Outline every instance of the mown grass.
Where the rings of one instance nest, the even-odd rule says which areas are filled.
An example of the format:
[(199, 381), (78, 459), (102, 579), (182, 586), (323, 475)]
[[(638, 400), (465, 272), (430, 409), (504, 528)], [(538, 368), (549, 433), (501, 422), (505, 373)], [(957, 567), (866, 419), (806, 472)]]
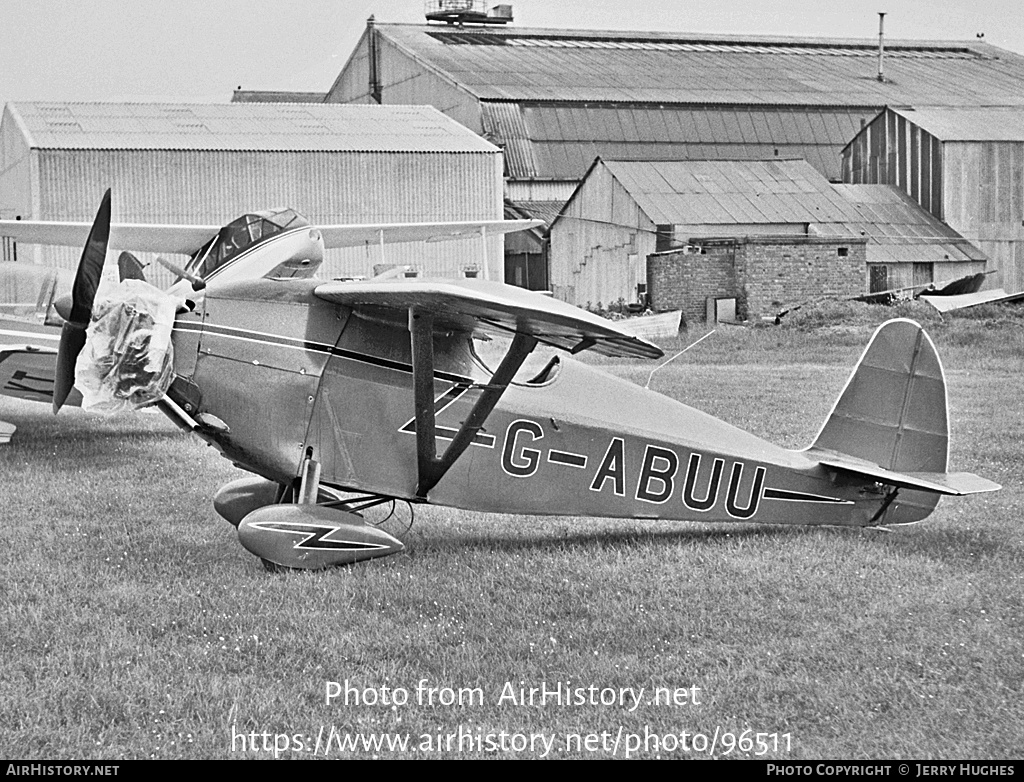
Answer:
[[(999, 493), (943, 502), (926, 523), (886, 532), (483, 515), (440, 508), (419, 508), (403, 555), (328, 572), (270, 575), (238, 545), (233, 529), (214, 514), (209, 498), (238, 472), (211, 450), (181, 435), (153, 413), (108, 420), (73, 411), (55, 420), (43, 407), (4, 400), (1, 414), (21, 427), (13, 443), (0, 449), (0, 756), (34, 758), (265, 757), (273, 753), (243, 751), (237, 736), (254, 732), (315, 738), (322, 725), (353, 733), (409, 733), (414, 741), (407, 753), (367, 750), (361, 756), (480, 756), (495, 752), (414, 752), (422, 734), (469, 732), (556, 735), (552, 756), (609, 756), (608, 750), (565, 749), (569, 733), (660, 735), (719, 731), (789, 734), (791, 742), (766, 756), (781, 758), (1014, 758), (1024, 750), (1024, 542), (1020, 469), (1023, 452), (1021, 321), (1000, 311), (998, 316), (944, 319), (929, 324), (949, 373), (954, 469), (977, 471), (1005, 485)], [(654, 375), (650, 386), (791, 447), (802, 447), (813, 437), (876, 323), (892, 311), (856, 311), (852, 317), (793, 320), (778, 328), (726, 329)], [(562, 681), (577, 687), (699, 687), (699, 706), (528, 706), (496, 702), (506, 682), (529, 687)], [(361, 688), (406, 687), (411, 703), (398, 707), (325, 703), (325, 682), (347, 680)], [(421, 679), (436, 687), (481, 688), (486, 702), (445, 706), (415, 704)], [(651, 364), (601, 361), (610, 370), (645, 384)], [(649, 740), (638, 756), (687, 756), (681, 749), (655, 751)], [(536, 757), (530, 750), (501, 756)]]

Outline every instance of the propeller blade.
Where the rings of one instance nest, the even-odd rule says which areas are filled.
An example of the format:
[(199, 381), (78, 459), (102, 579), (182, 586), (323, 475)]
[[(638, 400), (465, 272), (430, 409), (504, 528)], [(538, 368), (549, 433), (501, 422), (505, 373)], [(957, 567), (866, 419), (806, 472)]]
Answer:
[(182, 279), (188, 280), (192, 285), (193, 290), (197, 292), (205, 289), (206, 283), (203, 279), (189, 273), (185, 269), (161, 256), (157, 256), (156, 261), (170, 271)]
[(120, 254), (118, 258), (119, 277), (122, 282), (129, 279), (145, 281), (143, 266), (136, 256), (129, 252), (125, 251)]
[(111, 211), (111, 192), (108, 188), (104, 195), (82, 254), (72, 289), (72, 300), (69, 315), (63, 328), (59, 347), (53, 398), (53, 410), (55, 415), (63, 405), (74, 386), (76, 361), (87, 339), (85, 333), (91, 319), (94, 300), (101, 279), (110, 231)]

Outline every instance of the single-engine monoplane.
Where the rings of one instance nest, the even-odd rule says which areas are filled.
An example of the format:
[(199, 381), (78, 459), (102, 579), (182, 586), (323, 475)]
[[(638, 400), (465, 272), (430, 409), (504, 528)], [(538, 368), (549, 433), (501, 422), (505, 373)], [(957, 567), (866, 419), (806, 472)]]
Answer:
[[(164, 292), (135, 287), (104, 303), (92, 301), (102, 268), (109, 213), (101, 210), (78, 269), (70, 315), (61, 340), (55, 409), (78, 363), (78, 379), (100, 379), (91, 393), (116, 399), (130, 389), (140, 404), (154, 404), (251, 475), (222, 487), (213, 501), (218, 512), (237, 527), (242, 545), (272, 566), (320, 569), (402, 551), (402, 540), (365, 521), (366, 508), (397, 499), (488, 512), (724, 522), (888, 526), (916, 522), (931, 514), (941, 496), (993, 491), (1000, 486), (970, 473), (948, 472), (947, 384), (934, 344), (916, 322), (895, 319), (878, 328), (813, 444), (801, 451), (784, 449), (687, 406), (570, 358), (585, 349), (609, 356), (659, 358), (663, 351), (615, 323), (543, 295), (480, 279), (327, 281), (279, 273), (280, 264), (267, 263), (265, 273), (205, 278), (205, 284)], [(503, 338), (508, 346), (500, 360), (488, 364), (474, 347), (474, 338)], [(539, 368), (520, 378), (525, 362), (538, 346), (561, 349)], [(170, 307), (166, 339), (158, 336), (149, 301)]]

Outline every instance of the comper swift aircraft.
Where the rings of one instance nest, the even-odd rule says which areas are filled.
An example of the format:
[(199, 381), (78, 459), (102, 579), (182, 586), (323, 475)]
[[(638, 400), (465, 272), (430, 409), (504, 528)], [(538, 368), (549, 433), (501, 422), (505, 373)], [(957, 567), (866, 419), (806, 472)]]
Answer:
[[(941, 497), (997, 490), (1000, 486), (972, 474), (947, 472), (948, 435), (945, 379), (934, 345), (918, 324), (907, 320), (890, 321), (877, 330), (813, 445), (801, 451), (783, 449), (673, 400), (558, 354), (525, 381), (515, 376), (537, 345), (616, 356), (658, 358), (662, 350), (604, 319), (542, 295), (484, 280), (403, 280), (328, 282), (306, 278), (215, 279), (177, 299), (156, 291), (155, 298), (170, 301), (169, 340), (145, 339), (150, 361), (121, 361), (113, 335), (144, 334), (149, 294), (129, 292), (91, 312), (105, 251), (106, 219), (102, 209), (76, 275), (71, 321), (61, 338), (59, 376), (97, 374), (87, 366), (98, 361), (105, 367), (109, 395), (159, 376), (148, 395), (166, 414), (254, 476), (227, 484), (213, 500), (217, 511), (236, 526), (242, 544), (269, 566), (320, 569), (402, 551), (402, 541), (363, 520), (362, 509), (392, 499), (490, 512), (704, 521), (869, 526), (911, 523), (928, 517)], [(510, 337), (509, 347), (494, 369), (474, 351), (473, 337)], [(81, 330), (95, 316), (81, 360)], [(56, 408), (70, 383), (58, 381)], [(151, 367), (162, 363), (171, 368), (165, 377)]]
[[(178, 274), (178, 280), (167, 292), (174, 297), (214, 281), (224, 283), (257, 278), (313, 277), (323, 260), (325, 249), (370, 245), (381, 246), (392, 243), (426, 241), (494, 235), (539, 225), (539, 221), (488, 220), (433, 223), (398, 223), (313, 226), (293, 209), (276, 209), (243, 215), (225, 226), (195, 225), (112, 224), (109, 229), (108, 246), (123, 251), (118, 259), (120, 279), (144, 279), (143, 268), (130, 251), (189, 255), (183, 269), (157, 258)], [(0, 395), (52, 403), (61, 329), (68, 312), (57, 312), (57, 306), (71, 291), (74, 273), (23, 263), (0, 263)], [(27, 221), (0, 221), (0, 235), (24, 243), (81, 247), (86, 241), (92, 226), (88, 223)], [(9, 440), (15, 428), (0, 421), (0, 443)], [(81, 396), (76, 392), (68, 398), (67, 404), (79, 405)]]

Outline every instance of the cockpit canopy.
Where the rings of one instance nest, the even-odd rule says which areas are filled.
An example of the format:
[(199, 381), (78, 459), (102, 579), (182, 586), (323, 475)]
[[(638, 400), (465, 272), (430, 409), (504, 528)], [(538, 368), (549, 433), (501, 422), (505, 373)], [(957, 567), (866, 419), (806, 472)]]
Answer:
[(206, 243), (192, 258), (186, 266), (186, 270), (196, 276), (205, 279), (218, 269), (242, 253), (269, 238), (284, 231), (309, 226), (309, 221), (293, 209), (275, 209), (247, 214), (240, 217), (224, 226), (213, 239)]

